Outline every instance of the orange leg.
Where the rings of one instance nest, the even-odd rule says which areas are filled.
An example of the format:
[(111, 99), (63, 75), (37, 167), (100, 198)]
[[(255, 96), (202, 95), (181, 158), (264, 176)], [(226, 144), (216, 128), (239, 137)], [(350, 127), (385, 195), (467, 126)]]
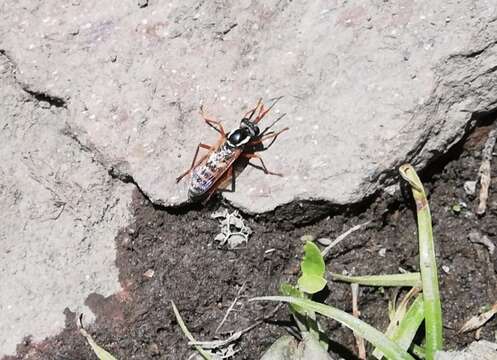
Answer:
[(206, 159), (209, 154), (210, 153), (208, 153), (203, 156), (197, 161), (196, 161), (200, 148), (205, 148), (203, 149), (211, 150), (213, 147), (210, 145), (200, 143), (197, 147), (191, 166), (189, 169), (176, 178), (176, 182), (178, 183), (181, 179), (187, 175), (203, 161)]
[[(266, 166), (262, 159), (259, 155), (251, 153), (243, 153), (240, 155), (248, 159), (259, 159), (261, 163), (263, 171), (267, 174), (279, 176), (284, 176), (280, 173), (277, 173), (269, 171)], [(256, 167), (258, 167), (257, 165)]]
[(224, 129), (221, 123), (218, 121), (212, 118), (209, 118), (205, 113), (203, 106), (201, 106), (200, 109), (200, 113), (203, 118), (207, 124), (219, 133), (224, 137), (226, 137), (226, 134)]

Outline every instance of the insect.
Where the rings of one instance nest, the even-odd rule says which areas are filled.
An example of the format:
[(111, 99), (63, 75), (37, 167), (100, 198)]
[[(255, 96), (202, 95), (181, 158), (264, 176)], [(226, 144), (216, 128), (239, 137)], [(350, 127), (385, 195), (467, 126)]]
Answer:
[[(224, 188), (234, 176), (234, 164), (239, 158), (252, 159), (259, 159), (261, 167), (253, 165), (260, 168), (267, 174), (281, 176), (281, 174), (272, 172), (267, 169), (262, 159), (255, 151), (265, 150), (275, 141), (278, 136), (290, 128), (285, 128), (279, 131), (270, 131), (271, 127), (285, 115), (281, 116), (261, 132), (257, 124), (263, 119), (281, 97), (275, 99), (267, 109), (260, 98), (255, 107), (247, 112), (243, 117), (238, 128), (226, 133), (221, 123), (206, 115), (203, 107), (199, 108), (201, 115), (206, 123), (220, 134), (218, 141), (213, 145), (209, 145), (201, 143), (198, 145), (190, 168), (176, 178), (177, 183), (188, 174), (192, 174), (188, 192), (189, 198), (193, 201), (201, 200), (206, 201), (211, 197), (216, 190)], [(208, 151), (197, 160), (201, 148)], [(262, 141), (272, 139), (271, 143), (265, 148)]]

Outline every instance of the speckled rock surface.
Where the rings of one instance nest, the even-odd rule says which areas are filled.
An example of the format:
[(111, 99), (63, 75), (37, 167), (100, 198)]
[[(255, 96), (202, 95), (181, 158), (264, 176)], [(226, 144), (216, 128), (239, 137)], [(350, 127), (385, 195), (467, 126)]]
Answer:
[(436, 360), (471, 360), (475, 359), (486, 360), (490, 360), (497, 359), (497, 344), (488, 341), (483, 340), (479, 341), (476, 341), (469, 345), (466, 349), (459, 351), (455, 351), (439, 352), (436, 356)]
[(115, 248), (114, 239), (119, 229), (129, 223), (131, 215), (129, 208), (133, 186), (111, 178), (100, 164), (76, 142), (65, 134), (66, 109), (51, 106), (47, 101), (39, 101), (21, 88), (12, 75), (16, 69), (0, 54), (0, 212), (1, 216), (0, 227), (0, 355), (15, 353), (16, 345), (26, 336), (32, 336), (34, 341), (38, 341), (61, 330), (64, 326), (64, 308), (92, 314), (83, 303), (89, 294), (96, 293), (106, 296), (119, 291), (118, 272), (115, 266)]
[(358, 201), (386, 182), (393, 167), (408, 160), (421, 165), (462, 137), (472, 112), (483, 111), (495, 105), (497, 97), (494, 91), (497, 31), (495, 3), (490, 1), (434, 2), (427, 1), (413, 2), (254, 2), (219, 3), (188, 1), (166, 3), (150, 2), (146, 7), (115, 0), (102, 4), (94, 1), (72, 2), (47, 1), (40, 4), (28, 1), (3, 6), (0, 46), (19, 68), (18, 78), (29, 88), (65, 100), (69, 110), (71, 127), (80, 141), (101, 156), (117, 173), (129, 175), (154, 202), (166, 205), (178, 205), (186, 200), (185, 184), (175, 185), (175, 177), (190, 164), (197, 143), (213, 141), (215, 133), (203, 124), (198, 114), (198, 105), (203, 104), (229, 128), (237, 127), (241, 113), (260, 97), (286, 96), (274, 110), (287, 113), (284, 123), (292, 128), (263, 155), (268, 167), (287, 174), (283, 179), (268, 176), (250, 167), (238, 179), (236, 193), (227, 195), (234, 204), (251, 212), (267, 211), (296, 199), (322, 199), (339, 204)]

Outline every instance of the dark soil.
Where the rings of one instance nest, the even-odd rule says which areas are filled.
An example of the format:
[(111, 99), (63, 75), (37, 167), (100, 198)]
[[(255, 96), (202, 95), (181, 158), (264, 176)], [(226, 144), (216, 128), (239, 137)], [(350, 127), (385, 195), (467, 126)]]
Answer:
[[(247, 218), (247, 223), (254, 231), (246, 248), (235, 250), (220, 248), (213, 240), (219, 229), (217, 221), (210, 218), (210, 214), (219, 206), (219, 202), (202, 209), (169, 210), (156, 208), (137, 192), (134, 200), (135, 221), (116, 238), (122, 292), (106, 298), (94, 293), (85, 301), (97, 316), (97, 321), (87, 329), (98, 343), (120, 359), (188, 359), (191, 352), (171, 310), (170, 301), (174, 301), (193, 335), (198, 339), (206, 340), (247, 327), (263, 316), (270, 314), (275, 304), (248, 303), (247, 299), (256, 296), (277, 294), (279, 285), (285, 281), (296, 281), (302, 250), (301, 235), (334, 238), (356, 224), (372, 219), (368, 227), (354, 233), (335, 248), (327, 266), (330, 271), (358, 274), (398, 273), (400, 269), (417, 272), (418, 264), (415, 214), (409, 198), (385, 195), (353, 209), (331, 209), (329, 216), (317, 221), (305, 214), (314, 212), (313, 204), (293, 205), (262, 216)], [(487, 214), (479, 219), (474, 213), (477, 203), (476, 197), (465, 195), (463, 183), (477, 178), (481, 150), (488, 133), (488, 127), (479, 127), (466, 141), (424, 174), (424, 180), (430, 199), (438, 254), (444, 317), (446, 349), (460, 348), (474, 340), (474, 333), (461, 335), (456, 332), (464, 321), (477, 313), (483, 306), (494, 303), (497, 299), (496, 258), (483, 245), (471, 243), (468, 239), (470, 231), (477, 231), (495, 241), (497, 234), (497, 166), (493, 166), (493, 181)], [(28, 339), (18, 347), (18, 356), (3, 359), (95, 359), (84, 339), (77, 331), (73, 315), (68, 308), (66, 329), (60, 334), (39, 343), (33, 343)], [(273, 341), (286, 332), (284, 325), (291, 325), (287, 309), (283, 306), (272, 318), (243, 336), (238, 345), (239, 351), (235, 359), (258, 359)], [(364, 320), (381, 329), (388, 325), (387, 304), (393, 291), (363, 287), (361, 291), (359, 307)], [(335, 323), (323, 321), (332, 340), (332, 352), (338, 352), (347, 359), (354, 359), (355, 348), (351, 332)], [(351, 295), (349, 285), (330, 282), (325, 301), (347, 311), (351, 311)], [(491, 320), (483, 329), (480, 337), (492, 340), (497, 329), (497, 320)], [(240, 300), (217, 335), (215, 331), (236, 296)], [(453, 205), (465, 203), (460, 212), (453, 212)]]

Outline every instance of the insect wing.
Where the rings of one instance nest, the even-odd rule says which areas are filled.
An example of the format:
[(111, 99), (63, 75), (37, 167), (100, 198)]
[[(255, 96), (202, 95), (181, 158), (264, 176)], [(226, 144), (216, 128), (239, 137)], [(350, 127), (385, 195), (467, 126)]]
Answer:
[(216, 151), (212, 153), (205, 163), (193, 170), (189, 191), (190, 198), (200, 197), (212, 190), (213, 186), (217, 186), (219, 181), (239, 156), (242, 150), (238, 149), (234, 149), (224, 145)]

